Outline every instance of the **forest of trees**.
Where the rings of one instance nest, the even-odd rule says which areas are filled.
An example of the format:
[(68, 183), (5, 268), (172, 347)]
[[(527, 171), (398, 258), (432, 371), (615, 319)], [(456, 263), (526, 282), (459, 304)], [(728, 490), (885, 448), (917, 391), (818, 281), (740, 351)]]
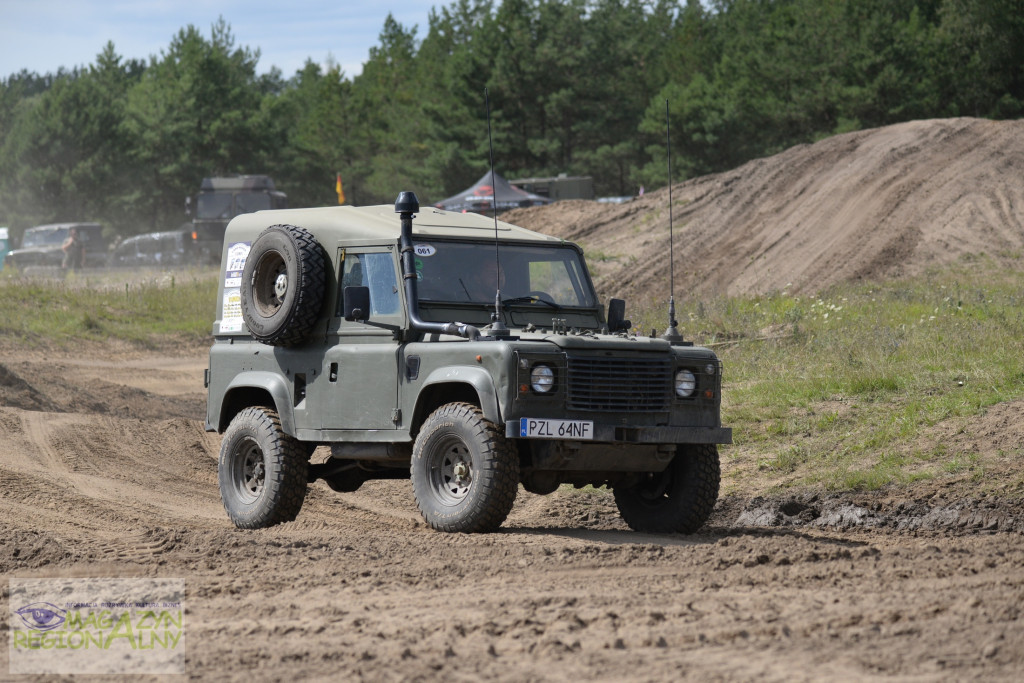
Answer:
[(496, 169), (509, 178), (564, 174), (593, 176), (598, 195), (626, 195), (665, 184), (665, 101), (671, 109), (674, 180), (732, 168), (746, 161), (836, 133), (921, 118), (961, 116), (1012, 118), (1024, 115), (1024, 11), (1019, 0), (704, 0), (457, 0), (435, 8), (423, 33), (388, 18), (358, 77), (310, 61), (296, 74), (257, 73), (258, 47), (238, 46), (224, 18), (205, 35), (197, 26), (183, 27), (161, 53), (145, 61), (123, 59), (109, 42), (88, 67), (44, 75), (23, 71), (0, 80), (0, 223), (19, 232), (32, 224), (69, 220), (98, 220), (122, 235), (174, 228), (184, 220), (183, 201), (206, 175), (269, 173), (294, 207), (334, 204), (335, 174), (341, 173), (349, 204), (391, 203), (400, 190), (415, 190), (424, 204), (461, 191), (487, 168), (487, 127), (483, 91), (490, 91)]

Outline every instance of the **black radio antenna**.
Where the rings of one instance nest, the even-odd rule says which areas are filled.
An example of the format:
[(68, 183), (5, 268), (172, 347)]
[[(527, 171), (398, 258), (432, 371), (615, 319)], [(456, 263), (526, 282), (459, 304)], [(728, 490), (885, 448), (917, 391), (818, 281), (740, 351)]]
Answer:
[(669, 326), (661, 338), (671, 342), (682, 342), (683, 338), (678, 329), (677, 324), (674, 297), (674, 263), (672, 205), (672, 177), (669, 103), (667, 98), (665, 102), (666, 114), (666, 140), (668, 171), (669, 219), (670, 253), (670, 288), (669, 311)]
[(488, 132), (489, 156), (492, 196), (492, 212), (494, 223), (495, 269), (496, 286), (495, 309), (491, 317), (490, 332), (494, 334), (507, 333), (508, 329), (503, 322), (500, 285), (501, 275), (499, 253), (498, 224), (497, 213), (497, 189), (495, 179), (493, 144), (491, 128), (491, 117), (488, 90), (485, 86), (484, 90)]

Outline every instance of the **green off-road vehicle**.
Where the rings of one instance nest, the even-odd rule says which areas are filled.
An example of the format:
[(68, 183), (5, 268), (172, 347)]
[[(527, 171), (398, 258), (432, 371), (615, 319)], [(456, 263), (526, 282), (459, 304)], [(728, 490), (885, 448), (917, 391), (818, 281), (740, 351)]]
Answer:
[[(410, 478), (417, 505), (431, 528), (453, 532), (480, 532), (498, 529), (510, 512), (520, 484), (529, 492), (548, 495), (563, 484), (610, 486), (623, 519), (637, 531), (693, 533), (706, 521), (717, 499), (720, 477), (717, 444), (731, 443), (731, 429), (720, 426), (721, 363), (710, 349), (631, 335), (622, 300), (611, 300), (605, 316), (578, 246), (479, 215), (420, 208), (414, 193), (403, 192), (395, 205), (264, 211), (234, 217), (226, 230), (218, 308), (208, 374), (207, 430), (224, 433), (219, 461), (219, 487), (228, 516), (240, 527), (256, 529), (296, 518), (309, 483), (322, 478), (334, 491), (352, 492), (369, 479)], [(316, 446), (330, 446), (330, 459), (310, 464)]]

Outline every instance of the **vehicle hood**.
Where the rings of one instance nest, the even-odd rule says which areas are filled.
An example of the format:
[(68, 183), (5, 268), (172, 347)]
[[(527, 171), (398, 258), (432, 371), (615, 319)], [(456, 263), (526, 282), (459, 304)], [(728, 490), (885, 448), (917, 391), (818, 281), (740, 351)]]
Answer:
[(665, 353), (671, 349), (684, 350), (686, 355), (709, 356), (715, 355), (709, 350), (701, 347), (679, 345), (674, 347), (666, 340), (659, 338), (588, 333), (562, 333), (540, 332), (529, 333), (513, 330), (513, 336), (524, 342), (544, 342), (552, 344), (564, 350), (610, 350), (619, 352), (632, 351), (652, 353)]
[(19, 255), (29, 254), (48, 254), (62, 251), (61, 245), (39, 245), (41, 246), (26, 247), (12, 250), (7, 253), (7, 256), (15, 260)]
[(24, 247), (13, 250), (9, 253), (15, 254), (22, 253), (34, 253), (56, 251), (61, 251), (61, 244), (53, 244), (51, 245), (43, 245), (28, 247)]

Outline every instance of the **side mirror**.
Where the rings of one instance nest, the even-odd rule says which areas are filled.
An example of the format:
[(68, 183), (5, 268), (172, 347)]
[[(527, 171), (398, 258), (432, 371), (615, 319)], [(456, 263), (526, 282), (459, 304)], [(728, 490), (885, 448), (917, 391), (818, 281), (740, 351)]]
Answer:
[(368, 287), (364, 286), (346, 286), (343, 291), (344, 303), (344, 318), (348, 321), (367, 321), (370, 309), (370, 291)]
[(625, 309), (625, 301), (621, 299), (613, 299), (609, 300), (608, 306), (607, 325), (610, 333), (615, 333), (621, 331), (628, 331), (631, 326), (631, 321), (624, 319)]
[(185, 198), (185, 215), (191, 218), (192, 214), (192, 206), (191, 208), (192, 199), (190, 195)]

